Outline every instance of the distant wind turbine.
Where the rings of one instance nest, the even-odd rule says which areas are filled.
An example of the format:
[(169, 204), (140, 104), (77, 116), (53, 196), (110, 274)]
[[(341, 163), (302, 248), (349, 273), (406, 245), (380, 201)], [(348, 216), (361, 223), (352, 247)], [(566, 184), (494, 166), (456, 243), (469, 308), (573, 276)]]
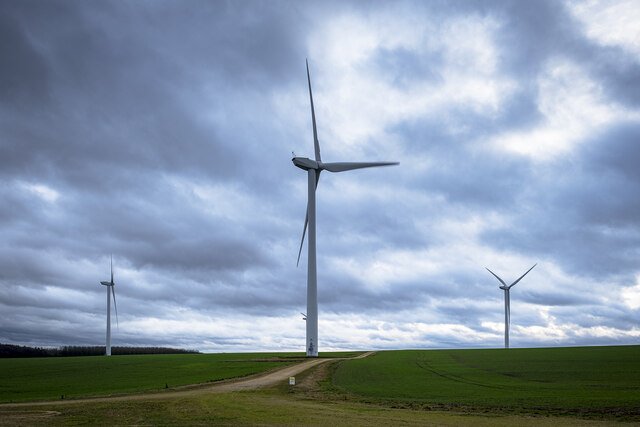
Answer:
[(509, 340), (510, 318), (510, 289), (515, 285), (534, 268), (538, 264), (536, 263), (520, 277), (510, 285), (507, 286), (505, 282), (498, 276), (490, 270), (491, 269), (486, 268), (491, 274), (499, 280), (503, 284), (498, 288), (504, 290), (505, 304), (505, 348), (509, 348)]
[(99, 282), (103, 285), (107, 287), (107, 315), (106, 338), (106, 355), (109, 356), (111, 355), (111, 319), (110, 315), (111, 309), (111, 295), (112, 293), (117, 323), (118, 324), (117, 308), (115, 294), (114, 284), (113, 269), (112, 256), (111, 259), (111, 282), (103, 281)]
[(308, 260), (307, 293), (306, 340), (306, 356), (311, 357), (318, 357), (318, 313), (317, 290), (316, 247), (316, 191), (321, 171), (326, 170), (330, 172), (341, 172), (355, 169), (400, 164), (396, 162), (345, 162), (323, 163), (321, 159), (310, 79), (308, 60), (306, 63), (313, 129), (315, 160), (295, 156), (291, 159), (294, 165), (308, 172), (308, 199), (307, 210), (298, 257), (299, 262), (306, 231), (308, 226)]

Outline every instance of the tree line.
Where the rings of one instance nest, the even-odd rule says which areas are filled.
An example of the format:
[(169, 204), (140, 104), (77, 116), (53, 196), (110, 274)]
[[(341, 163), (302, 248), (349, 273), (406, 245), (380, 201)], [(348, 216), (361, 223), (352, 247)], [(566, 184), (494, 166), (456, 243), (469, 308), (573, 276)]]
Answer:
[[(18, 358), (41, 357), (58, 357), (81, 356), (100, 356), (105, 355), (106, 350), (105, 346), (64, 346), (57, 348), (43, 348), (37, 347), (21, 346), (10, 344), (0, 344), (0, 358)], [(196, 350), (190, 350), (162, 347), (126, 347), (112, 346), (111, 351), (112, 355), (158, 354), (195, 354), (200, 352)]]

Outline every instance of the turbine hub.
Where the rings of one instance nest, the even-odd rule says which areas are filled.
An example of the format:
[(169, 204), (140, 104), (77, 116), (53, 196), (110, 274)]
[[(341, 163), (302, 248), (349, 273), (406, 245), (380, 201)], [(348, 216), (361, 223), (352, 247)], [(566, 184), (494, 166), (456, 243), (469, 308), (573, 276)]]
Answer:
[(320, 168), (320, 166), (319, 162), (313, 160), (308, 158), (298, 157), (294, 157), (292, 160), (295, 166), (305, 170), (315, 169), (316, 170)]

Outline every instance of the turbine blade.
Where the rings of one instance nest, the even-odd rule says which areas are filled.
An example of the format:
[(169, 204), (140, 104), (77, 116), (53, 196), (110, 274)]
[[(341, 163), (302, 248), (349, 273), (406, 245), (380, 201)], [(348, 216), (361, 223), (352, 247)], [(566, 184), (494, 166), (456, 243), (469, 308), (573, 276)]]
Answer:
[(114, 285), (112, 283), (111, 288), (113, 297), (115, 313), (116, 315), (117, 326), (119, 327), (118, 317), (117, 310), (117, 306), (116, 302)]
[(111, 282), (113, 285), (113, 268), (112, 255), (110, 256), (111, 262)]
[(310, 99), (312, 118), (314, 140), (315, 160), (319, 162), (321, 159), (318, 137), (317, 136), (317, 130), (315, 116), (314, 105), (313, 101), (311, 85), (310, 80), (310, 76), (308, 62), (308, 58), (306, 61), (306, 65), (308, 78), (308, 82)]
[[(299, 266), (299, 262), (301, 255), (301, 253), (308, 223), (308, 206), (307, 208), (302, 237), (299, 249), (299, 252), (297, 260), (296, 266)], [(320, 171), (319, 170), (316, 174), (316, 183), (315, 185), (317, 189), (320, 175)]]
[(321, 165), (322, 169), (325, 169), (331, 172), (339, 172), (357, 169), (364, 168), (383, 166), (398, 165), (398, 162), (334, 162), (330, 163), (324, 163)]
[(307, 227), (308, 225), (308, 209), (307, 207), (307, 212), (305, 217), (305, 221), (303, 231), (302, 237), (299, 250), (296, 266), (298, 266), (301, 255), (301, 253), (303, 246), (305, 236)]
[(519, 282), (522, 278), (526, 276), (537, 264), (538, 263), (536, 263), (519, 278), (508, 287), (509, 289)]
[(498, 276), (489, 269), (485, 267), (488, 271), (502, 283), (505, 287), (507, 286), (505, 282)]

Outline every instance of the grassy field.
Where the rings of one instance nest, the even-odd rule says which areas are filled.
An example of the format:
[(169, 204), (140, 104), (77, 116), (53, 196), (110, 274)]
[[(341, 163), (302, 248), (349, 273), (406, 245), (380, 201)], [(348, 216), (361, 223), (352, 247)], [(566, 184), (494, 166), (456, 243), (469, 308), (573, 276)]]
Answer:
[[(621, 421), (640, 423), (640, 346), (609, 347), (489, 350), (420, 350), (380, 352), (368, 358), (329, 362), (296, 375), (296, 386), (289, 386), (286, 378), (269, 389), (214, 393), (210, 392), (166, 395), (162, 393), (115, 400), (60, 401), (61, 383), (66, 384), (66, 397), (86, 396), (163, 388), (166, 382), (170, 386), (242, 375), (303, 360), (302, 354), (225, 354), (129, 356), (0, 360), (0, 390), (5, 395), (13, 393), (12, 401), (50, 398), (59, 401), (37, 405), (0, 407), (0, 426), (101, 424), (106, 425), (304, 425), (356, 426), (385, 425), (561, 426), (612, 425)], [(323, 356), (352, 356), (357, 353), (340, 353)]]
[(278, 390), (266, 390), (192, 396), (181, 398), (150, 400), (134, 400), (126, 402), (89, 402), (71, 405), (5, 409), (0, 407), (0, 426), (11, 426), (39, 425), (46, 426), (93, 425), (138, 425), (142, 426), (163, 425), (215, 425), (227, 426), (250, 425), (273, 426), (288, 425), (311, 426), (430, 426), (479, 426), (490, 427), (509, 426), (561, 427), (574, 426), (603, 426), (612, 425), (609, 421), (543, 416), (521, 416), (512, 414), (474, 413), (443, 411), (402, 410), (345, 401), (328, 401), (320, 399), (299, 398)]
[[(234, 354), (200, 354), (105, 356), (10, 359), (0, 359), (0, 403), (68, 398), (138, 392), (212, 381), (243, 376), (267, 370), (304, 360), (303, 353), (238, 353)], [(339, 353), (351, 355), (355, 353)]]
[(415, 350), (380, 352), (369, 358), (345, 361), (339, 365), (333, 376), (334, 383), (338, 388), (360, 396), (387, 401), (390, 406), (409, 402), (430, 404), (459, 405), (474, 407), (544, 410), (548, 413), (640, 414), (640, 346), (615, 346), (611, 347), (470, 350)]
[(377, 399), (371, 399), (370, 404), (348, 393), (334, 393), (326, 375), (333, 370), (334, 362), (330, 362), (295, 376), (298, 382), (295, 386), (289, 386), (286, 378), (270, 389), (219, 393), (186, 394), (181, 396), (166, 397), (162, 394), (156, 394), (154, 398), (132, 399), (113, 401), (66, 401), (64, 405), (47, 404), (38, 406), (0, 407), (0, 426), (44, 425), (48, 426), (87, 425), (256, 425), (350, 426), (402, 425), (407, 426), (485, 426), (489, 427), (510, 426), (606, 426), (617, 424), (614, 417), (591, 419), (553, 415), (545, 412), (539, 414), (472, 410), (467, 408), (405, 409), (392, 408)]

